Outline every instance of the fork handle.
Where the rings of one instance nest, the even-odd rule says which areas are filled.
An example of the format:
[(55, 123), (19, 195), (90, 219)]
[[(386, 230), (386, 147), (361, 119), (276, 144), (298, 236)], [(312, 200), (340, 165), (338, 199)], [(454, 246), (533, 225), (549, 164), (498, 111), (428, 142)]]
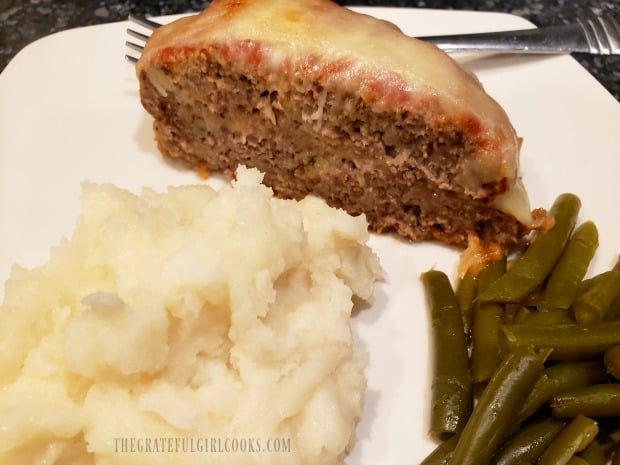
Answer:
[(592, 51), (585, 37), (582, 27), (578, 24), (563, 25), (510, 31), (468, 34), (441, 36), (433, 36), (419, 37), (417, 38), (434, 44), (447, 52), (466, 51), (487, 51), (505, 53), (557, 54), (577, 52), (591, 53)]

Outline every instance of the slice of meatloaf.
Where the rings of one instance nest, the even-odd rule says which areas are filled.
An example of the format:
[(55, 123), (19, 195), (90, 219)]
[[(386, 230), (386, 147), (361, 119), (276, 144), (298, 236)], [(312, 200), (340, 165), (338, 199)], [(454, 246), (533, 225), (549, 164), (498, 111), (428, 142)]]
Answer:
[(161, 152), (199, 170), (232, 172), (239, 163), (264, 171), (264, 180), (279, 196), (297, 198), (313, 193), (353, 214), (365, 214), (373, 231), (393, 231), (414, 241), (433, 240), (464, 247), (470, 234), (504, 245), (512, 244), (528, 230), (529, 210), (524, 193), (517, 179), (519, 140), (505, 112), (484, 90), (477, 79), (436, 47), (406, 36), (393, 24), (351, 11), (327, 0), (215, 0), (200, 14), (180, 19), (154, 32), (137, 65), (143, 106), (154, 118), (155, 135)]

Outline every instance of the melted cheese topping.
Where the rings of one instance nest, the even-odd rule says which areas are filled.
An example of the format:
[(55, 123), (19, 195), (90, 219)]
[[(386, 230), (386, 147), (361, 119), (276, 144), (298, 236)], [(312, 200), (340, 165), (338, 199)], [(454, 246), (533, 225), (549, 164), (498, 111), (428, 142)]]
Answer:
[(534, 221), (530, 204), (525, 188), (521, 180), (519, 178), (509, 190), (495, 198), (492, 205), (499, 210), (504, 212), (516, 218), (517, 220), (525, 225), (532, 227), (534, 222)]
[[(306, 75), (324, 82), (337, 81), (340, 86), (353, 89), (379, 108), (423, 111), (431, 123), (438, 125), (445, 124), (448, 119), (457, 123), (475, 143), (475, 155), (461, 162), (461, 172), (455, 180), (473, 197), (485, 197), (480, 185), (505, 181), (509, 189), (515, 184), (518, 170), (519, 140), (505, 112), (485, 91), (476, 77), (435, 46), (404, 35), (395, 25), (339, 6), (329, 0), (215, 0), (201, 14), (183, 18), (157, 30), (148, 42), (137, 67), (138, 74), (149, 71), (151, 61), (164, 61), (177, 50), (188, 50), (216, 45), (227, 52), (231, 60), (246, 60), (275, 75)], [(502, 209), (508, 208), (511, 202), (501, 201)]]

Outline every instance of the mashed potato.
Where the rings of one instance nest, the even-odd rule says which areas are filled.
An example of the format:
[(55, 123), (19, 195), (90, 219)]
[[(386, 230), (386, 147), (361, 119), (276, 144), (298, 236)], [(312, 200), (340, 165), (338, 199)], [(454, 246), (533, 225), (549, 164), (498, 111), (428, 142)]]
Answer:
[(355, 425), (363, 409), (365, 355), (354, 351), (349, 320), (354, 296), (368, 300), (381, 273), (378, 260), (367, 245), (366, 220), (329, 207), (314, 197), (299, 202), (275, 199), (257, 171), (240, 168), (234, 183), (218, 192), (204, 186), (176, 187), (163, 194), (146, 189), (138, 196), (112, 186), (84, 185), (83, 210), (72, 238), (52, 249), (50, 261), (33, 271), (15, 267), (6, 286), (4, 302), (0, 308), (0, 464), (287, 464), (339, 464), (354, 440)]

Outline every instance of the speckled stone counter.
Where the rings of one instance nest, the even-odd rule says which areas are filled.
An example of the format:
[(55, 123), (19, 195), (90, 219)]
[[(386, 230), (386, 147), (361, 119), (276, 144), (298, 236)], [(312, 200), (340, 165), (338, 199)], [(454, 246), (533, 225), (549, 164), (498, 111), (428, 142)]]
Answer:
[[(52, 33), (75, 27), (125, 20), (129, 13), (151, 16), (191, 12), (203, 9), (210, 2), (193, 0), (101, 1), (72, 0), (0, 0), (0, 70), (2, 70), (16, 53), (28, 43)], [(562, 23), (583, 15), (615, 12), (620, 15), (620, 5), (617, 0), (556, 0), (552, 1), (536, 0), (399, 0), (387, 1), (383, 0), (350, 1), (342, 0), (337, 3), (349, 6), (356, 5), (408, 7), (506, 12), (524, 17), (538, 26)], [(615, 98), (620, 101), (620, 56), (594, 56), (574, 54), (575, 58), (606, 87)]]

